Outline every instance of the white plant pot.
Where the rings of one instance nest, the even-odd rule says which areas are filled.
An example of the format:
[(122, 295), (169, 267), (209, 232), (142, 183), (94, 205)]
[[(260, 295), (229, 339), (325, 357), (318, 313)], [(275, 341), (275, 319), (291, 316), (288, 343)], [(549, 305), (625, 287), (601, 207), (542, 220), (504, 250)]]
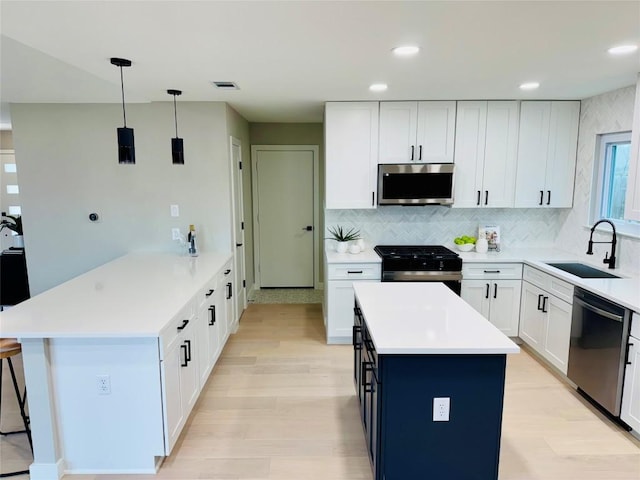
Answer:
[(13, 247), (16, 248), (24, 248), (24, 240), (23, 235), (14, 235), (13, 238)]
[(348, 248), (348, 242), (343, 242), (337, 241), (336, 244), (336, 252), (339, 253), (346, 253)]

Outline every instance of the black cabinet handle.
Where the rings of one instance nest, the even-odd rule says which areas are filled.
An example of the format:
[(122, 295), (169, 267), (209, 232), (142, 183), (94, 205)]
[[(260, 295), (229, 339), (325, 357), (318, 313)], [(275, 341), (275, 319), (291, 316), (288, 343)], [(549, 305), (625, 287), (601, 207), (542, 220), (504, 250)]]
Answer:
[(542, 311), (543, 313), (547, 313), (546, 307), (546, 303), (549, 297), (545, 296), (543, 298), (542, 307)]
[(544, 192), (541, 189), (540, 192), (540, 196), (539, 205), (542, 205), (543, 203)]
[(231, 298), (232, 298), (232, 283), (230, 282), (226, 284), (228, 290), (227, 291), (227, 300)]
[(494, 284), (494, 291), (493, 298), (496, 299), (497, 297), (497, 284), (498, 283)]
[(189, 321), (188, 319), (184, 319), (182, 325), (176, 328), (178, 329), (176, 330), (181, 331), (188, 325)]
[(309, 225), (307, 226), (302, 228), (303, 231), (313, 231), (313, 226)]
[(375, 192), (372, 192), (372, 206), (375, 206)]
[(488, 282), (486, 285), (486, 289), (485, 298), (488, 299), (489, 297), (489, 293), (490, 285)]
[(485, 200), (484, 205), (488, 205), (488, 190), (486, 190), (485, 193)]
[(187, 362), (190, 362), (192, 360), (191, 357), (191, 342), (190, 340), (186, 340), (184, 341), (187, 346), (187, 359), (186, 357)]
[(544, 297), (543, 294), (540, 294), (538, 295), (537, 310), (542, 310), (541, 303), (541, 301), (543, 298)]
[(244, 245), (241, 243), (236, 243), (236, 247), (241, 247)]
[(213, 326), (215, 323), (216, 319), (215, 306), (213, 306), (213, 305), (209, 307), (210, 317), (209, 326)]
[(549, 190), (547, 191), (548, 195), (548, 199), (546, 204), (549, 205), (550, 205), (551, 197), (551, 191)]
[(422, 160), (422, 145), (420, 145), (419, 148), (419, 160)]
[[(184, 344), (180, 346), (181, 351), (183, 352), (183, 357), (182, 355), (183, 360), (181, 360), (181, 366), (182, 367), (186, 367), (188, 366), (187, 353), (187, 348)], [(183, 362), (184, 360), (184, 363), (182, 363)]]
[(346, 272), (349, 274), (361, 274), (364, 272), (361, 270), (356, 271), (354, 270), (350, 270)]
[(224, 275), (228, 275), (231, 271), (232, 270), (229, 269), (225, 270)]
[(631, 343), (628, 343), (627, 347), (626, 356), (626, 365), (631, 365), (632, 363), (633, 362), (629, 361), (629, 356), (630, 348), (635, 344)]
[(498, 274), (502, 271), (498, 270), (484, 270), (484, 273), (493, 273)]
[(362, 341), (358, 340), (360, 332), (361, 332), (361, 327), (356, 325), (355, 324), (352, 328), (353, 333), (352, 336), (352, 343), (355, 351), (356, 350), (361, 350), (362, 348)]
[(411, 161), (415, 160), (414, 159), (415, 147), (413, 144), (411, 147)]
[(480, 204), (481, 192), (479, 189), (477, 192), (477, 203), (478, 207)]
[(204, 295), (207, 297), (211, 296), (214, 292), (214, 289), (209, 289), (207, 293)]

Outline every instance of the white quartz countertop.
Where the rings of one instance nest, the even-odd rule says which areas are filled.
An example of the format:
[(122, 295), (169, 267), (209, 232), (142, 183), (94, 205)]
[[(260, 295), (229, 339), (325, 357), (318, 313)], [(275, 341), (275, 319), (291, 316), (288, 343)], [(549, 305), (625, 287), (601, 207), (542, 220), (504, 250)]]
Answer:
[(446, 286), (438, 282), (394, 282), (388, 283), (354, 282), (354, 292), (362, 311), (374, 345), (378, 354), (498, 354), (519, 353), (519, 347)]
[(174, 317), (221, 268), (231, 258), (231, 254), (204, 253), (196, 257), (189, 257), (158, 253), (137, 253), (124, 256), (81, 275), (0, 313), (0, 336), (24, 338), (103, 337), (154, 337), (159, 335), (163, 326)]
[(382, 263), (382, 259), (373, 249), (368, 247), (364, 250), (356, 254), (346, 253), (338, 253), (330, 247), (325, 248), (325, 255), (328, 264), (338, 264), (361, 263)]
[[(458, 252), (464, 263), (518, 262), (532, 266), (576, 286), (583, 288), (634, 311), (640, 312), (640, 277), (617, 269), (609, 269), (595, 258), (591, 261), (587, 261), (573, 254), (552, 248), (523, 248), (521, 249), (509, 249), (499, 252), (478, 253), (474, 252)], [(617, 279), (584, 279), (547, 265), (547, 263), (562, 263), (564, 262), (576, 262), (585, 264), (595, 268), (621, 277)]]

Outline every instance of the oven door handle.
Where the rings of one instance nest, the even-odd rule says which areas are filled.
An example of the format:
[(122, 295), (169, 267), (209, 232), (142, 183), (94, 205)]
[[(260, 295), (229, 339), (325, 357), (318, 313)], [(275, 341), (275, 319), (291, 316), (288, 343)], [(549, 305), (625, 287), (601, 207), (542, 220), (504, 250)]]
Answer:
[(594, 306), (590, 304), (585, 302), (579, 298), (574, 296), (573, 301), (579, 304), (586, 309), (605, 317), (618, 322), (623, 322), (623, 316), (617, 315), (607, 311)]

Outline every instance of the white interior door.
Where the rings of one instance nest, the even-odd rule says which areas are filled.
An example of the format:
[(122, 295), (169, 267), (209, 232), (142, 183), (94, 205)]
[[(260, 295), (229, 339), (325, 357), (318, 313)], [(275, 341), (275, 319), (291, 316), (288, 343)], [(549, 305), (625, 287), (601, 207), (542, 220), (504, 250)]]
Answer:
[(245, 253), (243, 193), (242, 158), (241, 143), (238, 139), (231, 137), (231, 156), (232, 188), (233, 192), (232, 205), (234, 229), (234, 284), (235, 290), (234, 321), (238, 321), (246, 307), (246, 288)]
[(254, 187), (254, 218), (256, 237), (256, 279), (261, 287), (314, 287), (314, 158), (316, 151), (307, 147), (279, 149), (275, 147), (260, 149), (254, 147), (253, 169)]

